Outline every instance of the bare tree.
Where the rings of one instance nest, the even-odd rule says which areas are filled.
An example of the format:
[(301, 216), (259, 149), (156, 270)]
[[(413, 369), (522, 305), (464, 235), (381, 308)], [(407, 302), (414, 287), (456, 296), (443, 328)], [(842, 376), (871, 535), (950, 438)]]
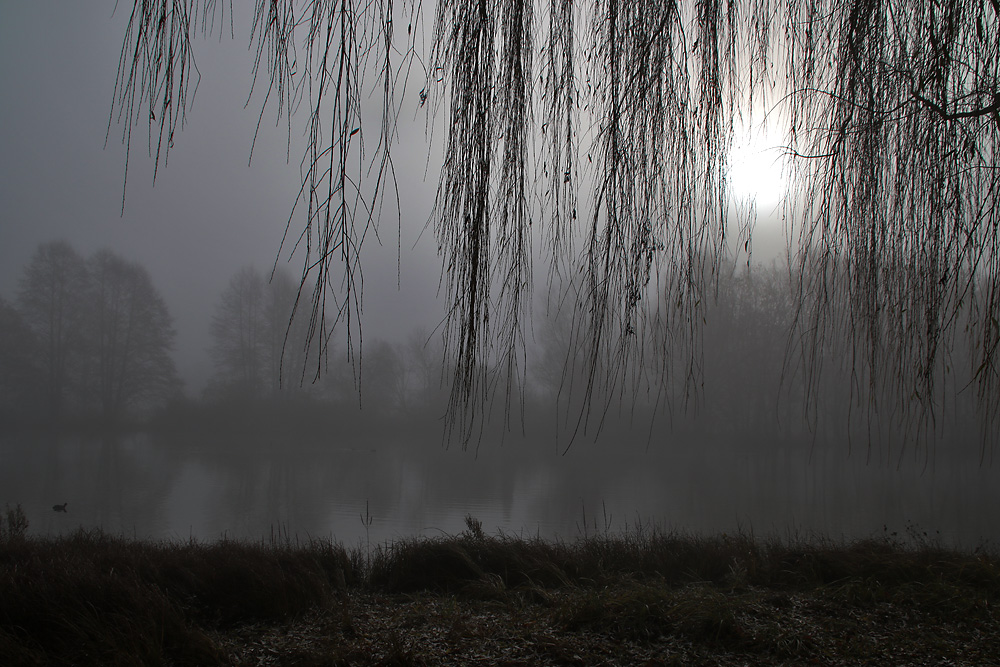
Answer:
[(45, 403), (40, 394), (42, 389), (39, 379), (42, 375), (38, 366), (41, 356), (38, 340), (26, 324), (18, 311), (4, 299), (0, 297), (0, 419), (9, 419), (13, 420), (37, 417), (38, 406)]
[(397, 347), (385, 341), (376, 341), (365, 354), (365, 364), (362, 385), (362, 404), (366, 409), (373, 410), (378, 414), (386, 415), (395, 413), (406, 408), (406, 370), (405, 363)]
[(78, 373), (84, 346), (83, 334), (87, 303), (88, 275), (84, 261), (69, 244), (62, 240), (39, 245), (24, 271), (17, 297), (17, 307), (22, 319), (37, 339), (40, 356), (39, 363), (41, 368), (48, 413), (53, 420), (58, 420), (63, 416), (67, 401), (73, 392), (73, 382), (79, 378)]
[(216, 371), (213, 381), (215, 387), (225, 392), (234, 392), (256, 397), (301, 387), (305, 380), (305, 369), (308, 359), (306, 321), (293, 317), (300, 284), (283, 271), (275, 270), (269, 281), (252, 265), (239, 270), (231, 279), (220, 297), (211, 325), (212, 346), (210, 352)]
[[(104, 249), (85, 262), (67, 242), (59, 241), (40, 245), (24, 271), (18, 296), (17, 321), (4, 327), (13, 348), (3, 356), (12, 360), (11, 373), (18, 372), (26, 386), (20, 390), (30, 396), (32, 383), (42, 385), (48, 416), (57, 421), (72, 409), (77, 417), (97, 411), (109, 423), (119, 419), (130, 409), (149, 406), (172, 395), (180, 386), (170, 353), (175, 335), (168, 309), (143, 267)], [(37, 368), (42, 381), (24, 379), (25, 365)]]
[(212, 347), (211, 354), (216, 370), (215, 382), (228, 391), (234, 390), (248, 396), (260, 396), (267, 392), (278, 379), (270, 377), (272, 369), (269, 358), (271, 340), (267, 317), (267, 308), (264, 279), (256, 269), (250, 266), (238, 271), (229, 282), (222, 294), (211, 324)]
[(99, 398), (101, 412), (106, 421), (116, 421), (130, 409), (156, 403), (172, 396), (179, 388), (179, 380), (170, 354), (175, 336), (171, 317), (165, 303), (153, 284), (148, 272), (139, 264), (125, 260), (108, 250), (101, 250), (88, 261), (91, 292), (86, 326), (89, 356), (93, 365), (92, 393)]
[(271, 391), (289, 390), (301, 387), (305, 382), (305, 374), (308, 364), (308, 351), (306, 328), (307, 321), (303, 318), (294, 318), (293, 314), (298, 296), (299, 283), (283, 270), (275, 270), (272, 274), (269, 282), (264, 288), (264, 322), (266, 327), (268, 375)]
[[(794, 226), (798, 305), (793, 341), (815, 389), (831, 344), (849, 357), (872, 418), (891, 413), (923, 433), (933, 430), (943, 351), (959, 333), (958, 312), (969, 307), (976, 385), (989, 434), (999, 432), (1000, 250), (997, 137), (1000, 129), (1000, 12), (997, 0), (792, 0), (594, 1), (581, 6), (562, 0), (438, 0), (419, 101), (448, 121), (433, 224), (443, 260), (446, 352), (454, 364), (451, 421), (464, 441), (471, 436), (493, 390), (523, 380), (525, 314), (530, 311), (532, 223), (537, 220), (552, 251), (549, 276), (572, 294), (576, 309), (574, 337), (587, 362), (576, 383), (585, 398), (579, 426), (585, 427), (597, 386), (605, 396), (653, 377), (665, 386), (700, 385), (700, 320), (734, 246), (750, 250), (752, 212), (734, 217), (729, 190), (729, 150), (738, 124), (780, 123), (793, 164), (785, 217)], [(308, 331), (322, 347), (332, 326), (344, 322), (349, 340), (358, 335), (359, 252), (394, 176), (392, 149), (422, 3), (274, 0), (257, 2), (252, 31), (256, 81), (267, 84), (267, 99), (287, 121), (300, 100), (308, 110), (300, 201), (305, 205), (303, 274), (313, 285)], [(136, 0), (121, 54), (114, 107), (128, 142), (135, 123), (146, 123), (157, 165), (184, 119), (194, 66), (192, 40), (198, 29), (211, 31), (233, 7), (213, 0)], [(362, 117), (361, 90), (378, 90), (383, 104), (375, 142), (362, 143), (374, 124)]]

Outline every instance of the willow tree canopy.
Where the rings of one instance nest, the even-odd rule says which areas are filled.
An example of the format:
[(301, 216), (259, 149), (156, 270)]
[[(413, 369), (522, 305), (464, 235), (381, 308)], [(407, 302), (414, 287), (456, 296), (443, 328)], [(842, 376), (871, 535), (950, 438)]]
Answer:
[[(262, 110), (306, 129), (299, 202), (288, 223), (304, 248), (301, 308), (320, 347), (334, 326), (344, 326), (349, 341), (359, 334), (359, 251), (396, 181), (393, 153), (401, 104), (416, 99), (430, 111), (428, 127), (441, 127), (443, 156), (431, 224), (438, 238), (448, 307), (443, 333), (454, 371), (451, 409), (461, 436), (468, 437), (493, 390), (523, 378), (533, 256), (547, 257), (548, 276), (573, 296), (578, 348), (587, 351), (581, 382), (589, 398), (597, 386), (625, 386), (639, 373), (665, 390), (698, 382), (698, 324), (722, 265), (750, 247), (752, 212), (734, 206), (728, 184), (730, 146), (737, 128), (766, 123), (780, 127), (788, 160), (789, 193), (784, 204), (798, 303), (794, 345), (814, 383), (830, 345), (848, 354), (867, 399), (932, 425), (937, 403), (935, 380), (946, 370), (949, 345), (960, 335), (973, 346), (974, 387), (991, 430), (1000, 412), (997, 347), (1000, 340), (1000, 225), (998, 149), (1000, 126), (1000, 10), (997, 0), (702, 0), (698, 1), (438, 0), (432, 20), (420, 1), (257, 0), (250, 38), (255, 85), (267, 93)], [(113, 113), (127, 143), (140, 125), (148, 125), (151, 153), (159, 166), (183, 120), (195, 74), (193, 45), (197, 34), (233, 30), (232, 4), (213, 0), (136, 0), (122, 46)], [(546, 252), (531, 250), (536, 236)]]

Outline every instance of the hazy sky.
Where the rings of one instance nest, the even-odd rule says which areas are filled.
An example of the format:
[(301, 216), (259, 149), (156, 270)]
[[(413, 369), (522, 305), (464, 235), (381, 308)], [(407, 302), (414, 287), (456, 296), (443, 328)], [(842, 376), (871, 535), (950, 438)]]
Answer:
[[(196, 393), (212, 371), (207, 354), (209, 322), (216, 302), (230, 277), (243, 265), (252, 264), (263, 270), (273, 263), (299, 181), (300, 150), (293, 146), (290, 165), (285, 160), (286, 133), (270, 124), (257, 145), (252, 166), (247, 163), (259, 106), (243, 107), (250, 88), (251, 57), (246, 49), (251, 8), (238, 5), (236, 39), (199, 39), (194, 50), (202, 78), (184, 130), (177, 138), (167, 166), (152, 184), (152, 160), (146, 156), (145, 125), (133, 144), (125, 211), (121, 213), (124, 158), (120, 127), (112, 123), (108, 146), (104, 148), (119, 52), (131, 3), (122, 3), (114, 15), (115, 0), (81, 3), (58, 0), (0, 0), (0, 234), (0, 296), (13, 301), (23, 267), (39, 243), (64, 237), (84, 256), (105, 247), (146, 266), (176, 320), (178, 368)], [(441, 302), (434, 300), (440, 268), (431, 234), (426, 235), (416, 252), (410, 251), (430, 211), (437, 171), (424, 178), (427, 150), (420, 119), (397, 155), (405, 217), (402, 234), (402, 291), (396, 292), (396, 217), (382, 223), (383, 249), (371, 242), (365, 256), (365, 336), (403, 337), (414, 325), (432, 329), (442, 315)], [(414, 115), (418, 87), (411, 91), (408, 118)], [(300, 259), (285, 266), (297, 276)], [(293, 125), (293, 145), (302, 131)]]

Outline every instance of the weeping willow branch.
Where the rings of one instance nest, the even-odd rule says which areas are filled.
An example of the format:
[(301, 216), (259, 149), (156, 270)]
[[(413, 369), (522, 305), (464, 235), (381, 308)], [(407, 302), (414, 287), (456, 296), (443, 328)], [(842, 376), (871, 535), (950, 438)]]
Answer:
[[(950, 364), (947, 354), (960, 334), (967, 335), (973, 351), (973, 374), (987, 433), (997, 434), (1000, 393), (995, 352), (1000, 249), (997, 191), (997, 144), (999, 125), (991, 114), (998, 90), (997, 62), (1000, 27), (994, 5), (985, 2), (895, 3), (854, 2), (842, 11), (838, 3), (805, 4), (788, 23), (798, 61), (787, 64), (793, 90), (829, 92), (796, 95), (791, 106), (793, 140), (820, 159), (799, 163), (802, 192), (795, 218), (801, 221), (799, 248), (799, 323), (806, 334), (805, 359), (814, 392), (818, 388), (823, 348), (842, 349), (855, 373), (855, 389), (870, 421), (898, 421), (911, 428), (910, 441), (932, 434), (944, 398), (938, 390)], [(951, 111), (951, 100), (964, 100), (966, 109)], [(824, 53), (838, 54), (832, 64), (824, 64)]]
[[(147, 121), (147, 150), (154, 160), (154, 180), (162, 157), (165, 164), (179, 124), (183, 129), (190, 94), (193, 99), (199, 77), (190, 40), (197, 29), (197, 5), (189, 0), (148, 0), (135, 4), (129, 19), (120, 54), (106, 141), (110, 136), (111, 122), (115, 120), (122, 126), (122, 141), (127, 146), (123, 184), (122, 208), (124, 212), (132, 134), (135, 124)], [(208, 19), (208, 9), (216, 7), (214, 1), (204, 9)]]
[[(287, 224), (282, 247), (287, 243), (296, 211), (304, 209), (305, 222), (290, 251), (302, 250), (302, 279), (295, 309), (308, 302), (308, 340), (318, 346), (314, 379), (323, 372), (326, 346), (338, 325), (344, 324), (349, 355), (360, 359), (362, 341), (360, 316), (363, 287), (360, 253), (368, 234), (377, 231), (383, 199), (390, 192), (398, 199), (391, 146), (397, 138), (398, 77), (407, 75), (414, 56), (409, 38), (400, 49), (393, 38), (393, 19), (407, 14), (394, 8), (392, 0), (377, 0), (360, 4), (350, 0), (257, 0), (250, 32), (253, 55), (253, 87), (266, 78), (254, 146), (267, 108), (275, 108), (278, 121), (285, 119), (291, 149), (291, 117), (301, 103), (307, 108), (306, 146), (300, 163), (302, 183)], [(192, 44), (199, 27), (195, 17), (201, 17), (201, 31), (207, 34), (222, 33), (227, 5), (212, 0), (136, 0), (121, 51), (112, 113), (123, 125), (123, 142), (130, 148), (134, 124), (148, 114), (150, 150), (156, 169), (174, 145), (175, 133), (193, 99), (192, 73), (197, 73)], [(382, 117), (374, 150), (366, 150), (365, 139), (371, 130), (362, 111), (373, 78), (383, 94)], [(300, 56), (296, 46), (297, 38), (305, 46)], [(232, 34), (232, 6), (229, 2), (229, 21)]]
[(464, 443), (470, 438), (472, 425), (485, 409), (490, 327), (489, 289), (491, 258), (490, 200), (491, 172), (494, 166), (492, 144), (494, 117), (495, 22), (491, 4), (485, 0), (458, 0), (440, 3), (434, 30), (432, 67), (451, 90), (448, 107), (449, 126), (443, 165), (432, 217), (448, 280), (445, 292), (449, 304), (444, 331), (445, 350), (452, 357), (455, 368), (449, 403), (449, 430), (455, 425), (455, 416), (465, 421), (458, 426)]
[(588, 355), (582, 371), (583, 405), (574, 432), (583, 432), (592, 418), (598, 430), (614, 396), (635, 395), (642, 383), (651, 383), (660, 396), (695, 396), (700, 379), (700, 321), (726, 247), (725, 175), (735, 101), (736, 60), (735, 56), (736, 8), (732, 3), (698, 2), (693, 9), (674, 2), (619, 2), (610, 0), (596, 17), (595, 85), (594, 102), (601, 115), (596, 153), (596, 205), (591, 213), (582, 283), (585, 287), (574, 335)]
[[(508, 417), (526, 371), (525, 329), (531, 304), (533, 227), (544, 228), (551, 281), (574, 308), (573, 347), (565, 383), (582, 405), (573, 432), (599, 427), (615, 396), (626, 405), (640, 392), (651, 392), (664, 404), (696, 400), (701, 382), (701, 325), (720, 276), (742, 247), (749, 255), (753, 216), (732, 205), (729, 154), (737, 128), (768, 121), (785, 127), (791, 193), (784, 205), (797, 288), (797, 310), (789, 345), (806, 372), (806, 404), (816, 405), (829, 359), (840, 359), (852, 374), (854, 397), (868, 423), (897, 423), (918, 440), (934, 433), (952, 368), (950, 351), (961, 343), (971, 350), (969, 390), (977, 393), (986, 435), (1000, 433), (1000, 219), (998, 147), (1000, 128), (1000, 17), (996, 0), (902, 0), (888, 4), (871, 0), (598, 0), (576, 4), (568, 0), (437, 0), (422, 102), (445, 124), (444, 155), (431, 221), (442, 258), (441, 289), (448, 303), (442, 330), (453, 372), (448, 432), (469, 443), (501, 387)], [(267, 81), (262, 108), (274, 107), (290, 134), (291, 117), (303, 106), (307, 140), (296, 212), (304, 216), (297, 242), (305, 257), (300, 296), (309, 290), (309, 332), (322, 350), (339, 325), (360, 342), (361, 277), (359, 255), (396, 180), (391, 148), (413, 53), (413, 18), (421, 13), (419, 1), (398, 9), (388, 0), (258, 0), (251, 32), (254, 83)], [(225, 5), (205, 0), (135, 0), (119, 62), (113, 110), (128, 146), (136, 123), (146, 120), (154, 166), (169, 153), (198, 79), (192, 47), (198, 15), (204, 31), (223, 30)], [(381, 124), (372, 131), (363, 102), (373, 92), (381, 96)], [(405, 38), (392, 25), (410, 16)]]
[(561, 266), (572, 253), (573, 225), (577, 217), (576, 185), (578, 178), (577, 102), (578, 98), (575, 48), (575, 9), (571, 0), (550, 0), (547, 48), (544, 52), (546, 75), (543, 93), (546, 120), (540, 128), (541, 134), (548, 137), (547, 148), (548, 152), (541, 171), (543, 178), (547, 177), (549, 185), (544, 199), (551, 207), (549, 222), (549, 282), (554, 283), (566, 271)]

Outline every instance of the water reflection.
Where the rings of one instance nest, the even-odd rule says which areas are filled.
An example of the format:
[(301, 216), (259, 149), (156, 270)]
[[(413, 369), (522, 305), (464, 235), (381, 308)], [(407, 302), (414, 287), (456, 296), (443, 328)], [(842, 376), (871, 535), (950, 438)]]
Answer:
[[(968, 548), (1000, 539), (1000, 469), (980, 465), (975, 453), (885, 461), (835, 447), (788, 443), (763, 447), (723, 441), (678, 442), (651, 448), (614, 443), (580, 444), (564, 457), (546, 439), (507, 441), (503, 446), (484, 444), (478, 455), (423, 442), (343, 440), (338, 438), (149, 436), (61, 437), (35, 435), (0, 438), (0, 503), (23, 505), (33, 534), (63, 535), (81, 526), (152, 539), (266, 538), (277, 531), (294, 536), (334, 538), (347, 544), (462, 531), (466, 513), (479, 517), (487, 531), (569, 538), (645, 522), (689, 532), (713, 533), (752, 529), (759, 535), (819, 534), (839, 540), (917, 529), (948, 544)], [(52, 504), (68, 502), (68, 514), (52, 512)]]

